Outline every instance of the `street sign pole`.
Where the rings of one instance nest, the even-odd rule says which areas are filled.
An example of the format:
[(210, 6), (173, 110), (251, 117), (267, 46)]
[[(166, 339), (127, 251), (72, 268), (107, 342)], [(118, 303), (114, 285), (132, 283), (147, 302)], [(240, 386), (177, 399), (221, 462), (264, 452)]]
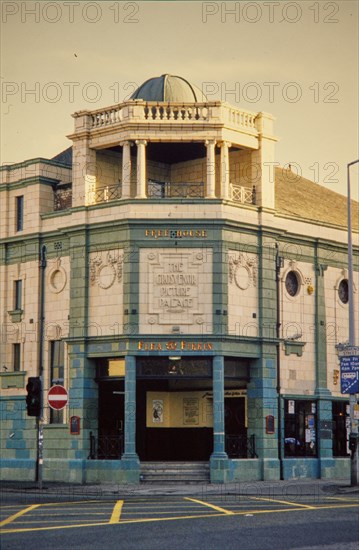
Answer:
[[(350, 177), (350, 167), (355, 164), (359, 163), (359, 159), (347, 164), (347, 204), (348, 226), (348, 274), (349, 308), (349, 346), (355, 346), (355, 326), (354, 303), (353, 267), (352, 227), (351, 220), (351, 200)], [(359, 450), (358, 433), (358, 422), (355, 417), (354, 412), (354, 407), (356, 403), (356, 397), (355, 393), (350, 393), (350, 414), (351, 432), (350, 434), (356, 442), (355, 448), (352, 452), (351, 461), (351, 486), (358, 486), (358, 454)]]
[(37, 458), (36, 479), (38, 483), (38, 488), (42, 491), (43, 485), (43, 441), (44, 437), (43, 435), (44, 413), (43, 398), (44, 376), (43, 358), (44, 356), (44, 340), (45, 306), (45, 272), (47, 265), (47, 260), (46, 256), (47, 250), (45, 244), (41, 248), (39, 268), (40, 266), (40, 278), (39, 315), (40, 319), (39, 328), (39, 348), (38, 352), (39, 362), (39, 375), (41, 382), (41, 410), (40, 414), (37, 418)]

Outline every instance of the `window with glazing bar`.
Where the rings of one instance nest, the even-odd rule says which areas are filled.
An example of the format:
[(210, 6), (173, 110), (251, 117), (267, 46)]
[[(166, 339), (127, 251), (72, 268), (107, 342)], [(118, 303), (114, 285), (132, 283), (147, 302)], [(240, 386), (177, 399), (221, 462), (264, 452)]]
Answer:
[(22, 196), (17, 196), (16, 199), (16, 231), (22, 231), (23, 229), (24, 206), (24, 197)]

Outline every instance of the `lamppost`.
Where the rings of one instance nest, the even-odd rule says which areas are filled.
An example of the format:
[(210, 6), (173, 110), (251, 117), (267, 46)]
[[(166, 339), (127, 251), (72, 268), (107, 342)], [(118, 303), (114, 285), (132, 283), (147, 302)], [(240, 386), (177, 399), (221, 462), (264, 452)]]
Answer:
[[(348, 281), (349, 315), (349, 347), (355, 348), (355, 325), (354, 302), (353, 266), (352, 226), (351, 219), (351, 201), (350, 178), (350, 167), (358, 163), (359, 163), (359, 159), (347, 164), (347, 205), (348, 227)], [(358, 485), (358, 449), (359, 445), (358, 436), (358, 424), (354, 415), (356, 400), (356, 395), (352, 393), (350, 395), (350, 437), (354, 442), (354, 449), (352, 450), (351, 465), (351, 485), (354, 486)]]

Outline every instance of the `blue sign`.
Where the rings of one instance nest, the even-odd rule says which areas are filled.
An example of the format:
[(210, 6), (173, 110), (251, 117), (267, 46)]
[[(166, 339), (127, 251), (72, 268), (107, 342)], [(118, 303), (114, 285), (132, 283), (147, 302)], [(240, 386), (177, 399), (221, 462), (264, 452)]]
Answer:
[(359, 356), (351, 356), (345, 357), (340, 357), (341, 384), (341, 394), (352, 394), (359, 393)]

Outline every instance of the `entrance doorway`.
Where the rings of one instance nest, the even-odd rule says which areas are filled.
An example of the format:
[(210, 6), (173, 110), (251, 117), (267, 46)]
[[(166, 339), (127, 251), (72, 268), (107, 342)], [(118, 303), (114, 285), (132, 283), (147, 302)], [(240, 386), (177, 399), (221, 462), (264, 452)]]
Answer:
[(98, 427), (97, 458), (110, 459), (119, 459), (123, 453), (124, 437), (124, 381), (112, 380), (99, 381), (99, 407), (98, 416), (99, 422)]
[(245, 397), (231, 397), (229, 398), (225, 398), (225, 448), (229, 458), (247, 458), (248, 447), (246, 421), (246, 401)]
[(137, 380), (137, 408), (136, 449), (141, 461), (208, 461), (213, 449), (213, 442), (212, 411), (208, 414), (208, 418), (203, 417), (204, 407), (211, 406), (212, 400), (207, 400), (205, 396), (208, 392), (208, 382), (196, 380), (196, 384), (175, 384), (169, 380)]
[(246, 433), (245, 403), (245, 397), (231, 397), (229, 398), (225, 398), (225, 431), (226, 435), (245, 435)]

